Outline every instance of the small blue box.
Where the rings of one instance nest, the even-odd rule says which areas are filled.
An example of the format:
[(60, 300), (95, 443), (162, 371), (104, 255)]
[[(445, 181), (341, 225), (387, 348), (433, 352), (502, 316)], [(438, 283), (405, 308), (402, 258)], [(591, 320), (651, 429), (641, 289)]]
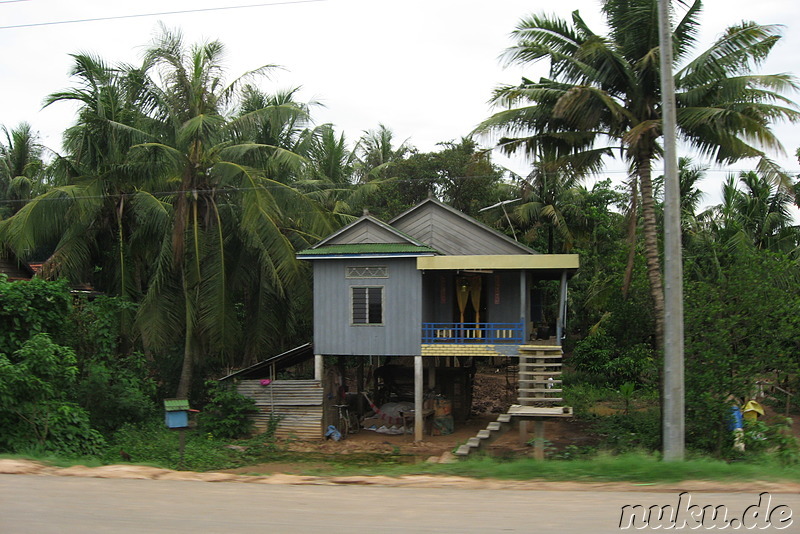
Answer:
[(181, 399), (165, 399), (164, 403), (165, 409), (165, 423), (168, 428), (184, 428), (188, 427), (188, 420), (189, 404), (187, 400)]
[(166, 413), (166, 426), (169, 428), (183, 428), (188, 427), (188, 412), (184, 411), (171, 411)]

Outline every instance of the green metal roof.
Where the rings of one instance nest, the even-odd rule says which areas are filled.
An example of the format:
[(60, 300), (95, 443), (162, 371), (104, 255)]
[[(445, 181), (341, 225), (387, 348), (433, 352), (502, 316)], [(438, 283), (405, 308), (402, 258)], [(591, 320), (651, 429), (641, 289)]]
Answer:
[(405, 243), (355, 243), (351, 244), (346, 244), (323, 246), (318, 248), (302, 250), (296, 254), (299, 256), (316, 256), (339, 255), (385, 254), (434, 254), (438, 252), (434, 249), (427, 246), (421, 246)]
[(164, 402), (165, 411), (169, 412), (174, 411), (187, 411), (190, 409), (188, 400), (180, 399), (165, 399)]

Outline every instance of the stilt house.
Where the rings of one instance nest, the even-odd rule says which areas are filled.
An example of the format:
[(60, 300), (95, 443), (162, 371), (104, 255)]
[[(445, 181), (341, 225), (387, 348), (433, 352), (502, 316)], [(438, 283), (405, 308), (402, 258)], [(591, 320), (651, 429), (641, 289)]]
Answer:
[[(519, 405), (543, 406), (559, 403), (557, 384), (553, 390), (553, 380), (560, 372), (560, 346), (565, 322), (567, 282), (580, 265), (577, 254), (540, 254), (451, 207), (430, 198), (385, 223), (367, 214), (298, 254), (297, 258), (313, 262), (314, 300), (314, 341), (315, 379), (321, 380), (326, 359), (335, 356), (367, 357), (401, 356), (413, 358), (415, 413), (423, 414), (423, 389), (447, 387), (436, 383), (437, 368), (453, 367), (465, 358), (520, 356)], [(533, 340), (551, 325), (544, 321), (534, 287), (541, 280), (560, 280), (559, 302), (550, 341), (534, 344)], [(422, 440), (423, 417), (416, 417), (414, 428), (415, 439)]]

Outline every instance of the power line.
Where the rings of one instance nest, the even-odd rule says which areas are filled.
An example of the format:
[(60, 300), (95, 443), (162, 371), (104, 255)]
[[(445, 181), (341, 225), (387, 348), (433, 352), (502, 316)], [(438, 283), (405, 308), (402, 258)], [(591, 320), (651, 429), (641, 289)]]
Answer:
[[(285, 1), (233, 6), (205, 8), (148, 13), (79, 19), (54, 21), (4, 26), (0, 26), (0, 30), (34, 27), (70, 24), (103, 21), (149, 17), (193, 13), (252, 8), (296, 4), (324, 2), (328, 0), (287, 0)], [(6, 0), (0, 3), (6, 3), (24, 1), (29, 0)]]

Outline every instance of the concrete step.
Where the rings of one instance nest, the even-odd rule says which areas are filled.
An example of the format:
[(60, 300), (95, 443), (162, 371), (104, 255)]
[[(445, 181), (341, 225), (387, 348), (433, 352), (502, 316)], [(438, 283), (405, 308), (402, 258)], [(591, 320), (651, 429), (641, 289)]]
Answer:
[(499, 422), (490, 422), (487, 426), (487, 430), (492, 431), (497, 431), (501, 430), (502, 426), (503, 425)]
[(455, 451), (455, 455), (459, 456), (464, 457), (468, 456), (472, 449), (468, 446), (466, 444), (459, 446), (459, 448)]
[(476, 448), (480, 447), (481, 443), (481, 439), (477, 437), (472, 437), (467, 440), (467, 444), (469, 447)]
[(545, 386), (554, 386), (563, 382), (562, 380), (558, 379), (543, 379), (520, 379), (519, 383), (521, 387), (540, 385)]
[(562, 393), (563, 391), (562, 389), (550, 388), (519, 388), (517, 392), (524, 393)]
[(524, 363), (520, 366), (525, 369), (533, 369), (551, 367), (563, 367), (563, 363)]
[(562, 372), (560, 371), (544, 371), (530, 372), (526, 372), (520, 371), (520, 375), (524, 374), (528, 375), (545, 376), (557, 376), (562, 374)]
[(536, 406), (512, 405), (509, 409), (509, 415), (517, 417), (573, 417), (573, 412), (572, 407), (556, 406)]
[(512, 418), (509, 414), (500, 414), (497, 419), (497, 422), (502, 423), (507, 423), (511, 422)]
[(481, 430), (477, 433), (477, 437), (482, 440), (485, 440), (491, 437), (492, 432), (487, 429), (483, 429), (485, 430)]
[(517, 401), (521, 404), (540, 403), (548, 403), (563, 402), (564, 398), (560, 398), (552, 397), (553, 398), (545, 397), (518, 397)]

